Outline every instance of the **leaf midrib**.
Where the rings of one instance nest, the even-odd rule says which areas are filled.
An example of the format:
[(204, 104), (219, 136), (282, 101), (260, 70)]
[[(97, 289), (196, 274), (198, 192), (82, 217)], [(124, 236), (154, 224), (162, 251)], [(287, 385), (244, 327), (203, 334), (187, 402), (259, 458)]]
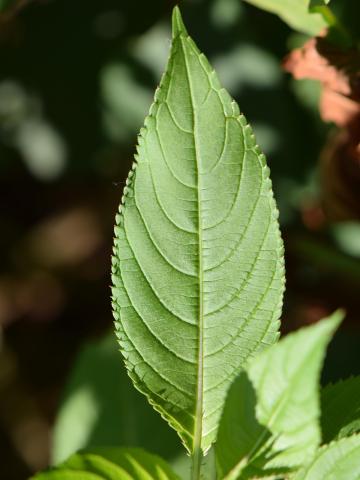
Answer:
[(194, 438), (193, 450), (194, 460), (194, 478), (200, 474), (202, 452), (201, 451), (203, 419), (203, 351), (204, 309), (203, 275), (204, 275), (203, 264), (203, 249), (202, 226), (202, 209), (200, 164), (199, 151), (197, 141), (197, 121), (195, 113), (193, 91), (191, 80), (189, 73), (189, 68), (185, 49), (183, 43), (186, 40), (182, 34), (179, 38), (183, 53), (187, 78), (189, 87), (192, 109), (193, 125), (194, 151), (197, 175), (197, 194), (198, 216), (198, 267), (199, 289), (199, 299), (198, 322), (199, 327), (197, 383), (195, 411)]

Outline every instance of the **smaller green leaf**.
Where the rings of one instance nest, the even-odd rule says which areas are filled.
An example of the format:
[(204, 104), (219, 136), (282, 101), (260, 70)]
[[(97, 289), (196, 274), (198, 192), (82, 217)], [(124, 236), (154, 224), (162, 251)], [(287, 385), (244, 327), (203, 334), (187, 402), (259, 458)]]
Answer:
[(73, 455), (66, 461), (57, 467), (35, 475), (32, 480), (179, 480), (177, 476), (162, 459), (141, 449), (131, 448), (115, 448), (98, 448), (91, 451), (78, 453)]
[(324, 443), (360, 432), (360, 376), (346, 379), (335, 384), (329, 384), (321, 391), (321, 421), (323, 440)]
[(217, 461), (220, 473), (228, 480), (239, 478), (245, 479), (272, 473), (287, 472), (292, 468), (297, 468), (311, 457), (320, 443), (318, 381), (326, 347), (343, 315), (338, 312), (331, 317), (316, 324), (289, 335), (256, 357), (248, 366), (245, 373), (241, 374), (231, 388), (226, 402), (220, 426), (216, 447)]
[(353, 436), (344, 438), (323, 447), (319, 450), (311, 463), (296, 473), (292, 480), (358, 480), (360, 477), (360, 435)]
[(247, 2), (252, 4), (269, 12), (276, 14), (291, 27), (301, 32), (312, 35), (317, 35), (322, 29), (328, 25), (326, 21), (322, 15), (318, 13), (312, 13), (309, 9), (310, 5), (308, 0), (246, 0)]

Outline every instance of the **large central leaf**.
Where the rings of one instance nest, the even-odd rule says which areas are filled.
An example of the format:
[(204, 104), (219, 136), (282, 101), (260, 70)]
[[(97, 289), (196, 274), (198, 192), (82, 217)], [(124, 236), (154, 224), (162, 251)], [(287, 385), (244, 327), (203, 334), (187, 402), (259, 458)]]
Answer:
[(235, 103), (221, 86), (214, 71), (188, 35), (182, 22), (179, 11), (175, 9), (173, 17), (173, 39), (170, 58), (155, 99), (140, 135), (136, 163), (129, 175), (117, 221), (113, 263), (113, 293), (114, 313), (121, 350), (131, 377), (138, 388), (177, 431), (190, 452), (206, 451), (214, 440), (227, 389), (250, 356), (265, 345), (273, 343), (277, 337), (283, 290), (283, 250), (265, 157), (256, 145), (252, 131)]

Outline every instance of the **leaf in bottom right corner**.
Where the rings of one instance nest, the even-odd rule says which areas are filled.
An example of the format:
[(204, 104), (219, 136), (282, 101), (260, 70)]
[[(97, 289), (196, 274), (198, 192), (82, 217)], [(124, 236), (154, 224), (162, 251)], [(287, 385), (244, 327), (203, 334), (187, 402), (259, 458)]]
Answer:
[(342, 312), (337, 312), (328, 319), (288, 335), (277, 344), (258, 355), (240, 375), (230, 389), (221, 420), (215, 448), (219, 478), (230, 480), (257, 478), (273, 475), (287, 475), (301, 467), (314, 456), (321, 441), (319, 419), (320, 415), (319, 394), (319, 376), (325, 353), (326, 347), (342, 318)]
[(358, 434), (350, 437), (346, 437), (324, 446), (319, 450), (311, 463), (304, 468), (298, 471), (292, 478), (292, 480), (360, 480), (360, 435)]
[(334, 384), (330, 384), (324, 387), (321, 392), (321, 417), (322, 439), (324, 443), (328, 443), (334, 440), (351, 435), (356, 433), (360, 433), (360, 375), (342, 380)]

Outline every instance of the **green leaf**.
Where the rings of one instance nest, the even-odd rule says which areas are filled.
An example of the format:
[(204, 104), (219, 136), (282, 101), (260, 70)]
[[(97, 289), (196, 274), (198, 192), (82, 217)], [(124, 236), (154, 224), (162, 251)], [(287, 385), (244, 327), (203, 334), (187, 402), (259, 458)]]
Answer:
[(354, 434), (360, 432), (360, 376), (356, 377), (352, 377), (334, 384), (330, 384), (323, 388), (321, 394), (321, 421), (323, 440), (324, 443), (328, 443), (333, 440)]
[(227, 479), (246, 478), (261, 476), (279, 471), (287, 471), (302, 464), (312, 456), (320, 442), (318, 381), (326, 347), (334, 331), (343, 316), (338, 311), (333, 316), (314, 325), (300, 330), (287, 336), (278, 343), (256, 357), (234, 383), (229, 392), (220, 425), (216, 447), (217, 462), (221, 476)]
[(140, 133), (137, 160), (127, 180), (119, 215), (116, 220), (113, 266), (113, 306), (117, 332), (123, 356), (134, 384), (179, 434), (188, 450), (199, 459), (214, 441), (227, 389), (252, 354), (277, 340), (284, 283), (283, 250), (269, 175), (264, 156), (256, 145), (252, 131), (235, 102), (221, 86), (214, 71), (188, 35), (182, 22), (179, 10), (175, 8), (173, 16), (173, 40), (169, 62), (144, 127)]
[(322, 15), (318, 13), (311, 13), (309, 10), (309, 0), (246, 0), (247, 2), (272, 13), (276, 14), (291, 27), (296, 30), (311, 35), (316, 35), (328, 24)]
[(141, 449), (115, 448), (99, 448), (86, 452), (78, 453), (73, 455), (66, 461), (57, 467), (33, 476), (33, 480), (180, 480), (161, 458), (155, 455), (150, 454)]
[(360, 435), (353, 436), (344, 438), (325, 446), (320, 449), (311, 463), (296, 474), (292, 480), (358, 480), (360, 477)]
[(178, 456), (178, 441), (175, 432), (171, 431), (158, 415), (153, 410), (142, 395), (132, 387), (125, 369), (119, 360), (119, 351), (116, 339), (112, 332), (96, 343), (88, 343), (80, 351), (66, 385), (63, 397), (55, 424), (52, 442), (52, 459), (55, 464), (61, 462), (80, 449), (96, 447), (104, 445), (130, 445), (144, 448), (160, 455), (169, 461)]

